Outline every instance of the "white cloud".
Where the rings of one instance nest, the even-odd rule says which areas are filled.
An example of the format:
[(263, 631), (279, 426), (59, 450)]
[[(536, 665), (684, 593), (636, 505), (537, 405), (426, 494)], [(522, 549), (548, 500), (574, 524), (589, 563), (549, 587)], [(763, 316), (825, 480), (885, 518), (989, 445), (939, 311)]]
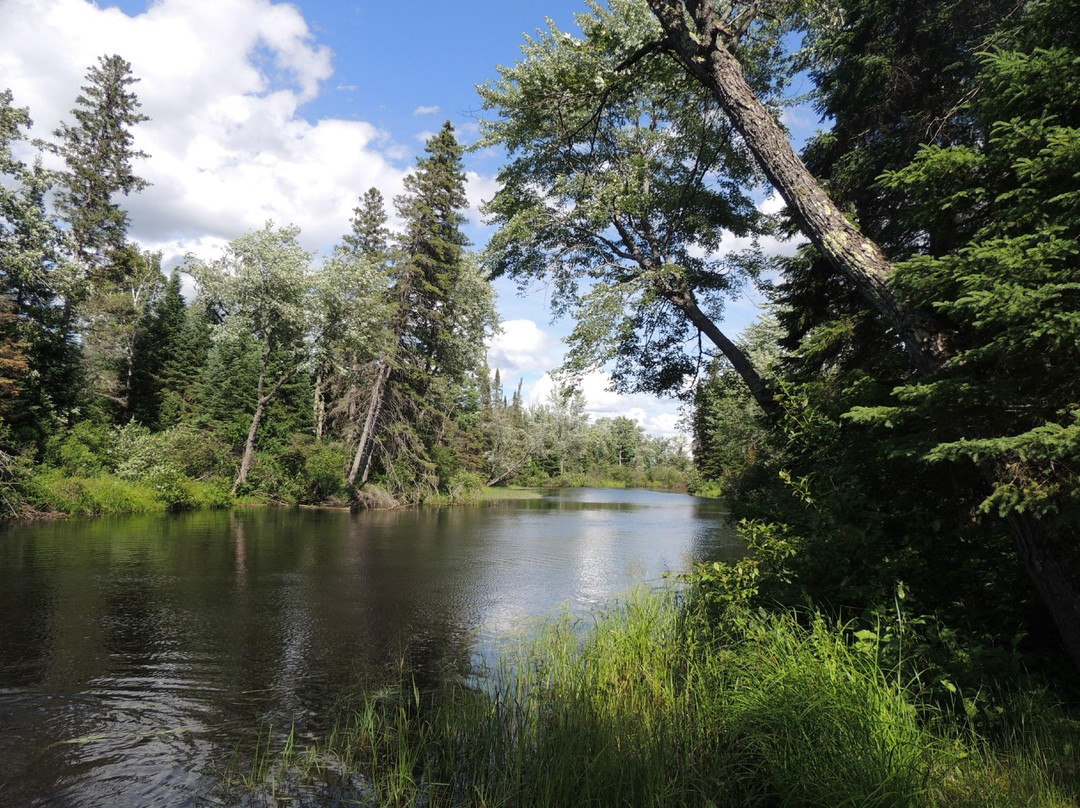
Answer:
[(134, 168), (154, 185), (124, 202), (131, 215), (131, 236), (146, 247), (164, 250), (168, 255), (234, 237), (269, 220), (300, 225), (307, 247), (321, 250), (344, 234), (357, 196), (369, 187), (378, 187), (388, 199), (399, 193), (404, 172), (396, 164), (404, 152), (388, 135), (367, 122), (325, 119), (312, 123), (297, 114), (299, 106), (315, 97), (332, 72), (332, 52), (318, 43), (297, 7), (263, 0), (161, 0), (136, 17), (79, 0), (0, 0), (0, 72), (19, 106), (30, 106), (37, 136), (47, 136), (63, 120), (68, 120), (86, 70), (102, 54), (118, 53), (131, 62), (133, 74), (141, 80), (134, 88), (150, 121), (136, 127), (136, 146), (152, 155)]
[(501, 333), (495, 335), (488, 340), (488, 363), (491, 368), (498, 368), (505, 379), (516, 379), (524, 373), (548, 370), (560, 361), (557, 357), (552, 356), (550, 351), (557, 346), (557, 341), (539, 327), (534, 321), (525, 319), (503, 321)]
[(468, 201), (470, 218), (478, 223), (481, 219), (480, 210), (481, 204), (492, 200), (499, 187), (497, 180), (494, 176), (486, 176), (473, 171), (466, 171), (466, 196)]
[[(628, 417), (637, 422), (650, 434), (665, 437), (671, 437), (681, 434), (677, 402), (646, 394), (623, 395), (610, 391), (611, 377), (603, 371), (592, 371), (583, 377), (577, 387), (583, 393), (586, 403), (585, 410), (592, 421), (602, 418)], [(545, 373), (542, 377), (524, 391), (525, 400), (531, 407), (548, 403), (550, 394), (555, 387), (555, 383), (550, 374)]]
[(421, 105), (416, 108), (412, 113), (414, 116), (427, 115), (435, 115), (439, 113), (440, 109), (439, 105), (429, 105), (431, 106)]

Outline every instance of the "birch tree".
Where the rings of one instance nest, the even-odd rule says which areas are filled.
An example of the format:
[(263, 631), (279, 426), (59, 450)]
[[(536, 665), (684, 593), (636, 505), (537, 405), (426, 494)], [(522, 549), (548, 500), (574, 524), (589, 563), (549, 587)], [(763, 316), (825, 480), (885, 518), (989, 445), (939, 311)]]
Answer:
[(269, 221), (263, 229), (242, 236), (229, 243), (222, 257), (208, 263), (190, 257), (186, 269), (197, 281), (199, 301), (217, 313), (217, 339), (235, 338), (243, 334), (249, 334), (261, 347), (256, 389), (252, 394), (254, 409), (233, 491), (245, 483), (253, 461), (258, 430), (267, 406), (287, 382), (308, 365), (311, 357), (311, 343), (321, 338), (321, 333), (312, 334), (309, 328), (315, 308), (314, 282), (309, 270), (310, 256), (298, 244), (299, 229), (295, 225), (278, 229)]

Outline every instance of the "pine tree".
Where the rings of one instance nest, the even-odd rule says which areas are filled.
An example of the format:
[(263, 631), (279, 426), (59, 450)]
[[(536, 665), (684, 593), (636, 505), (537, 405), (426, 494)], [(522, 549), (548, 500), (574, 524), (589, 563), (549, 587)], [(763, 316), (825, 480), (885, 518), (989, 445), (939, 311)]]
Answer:
[(426, 156), (418, 159), (416, 171), (404, 179), (406, 193), (395, 199), (395, 207), (404, 224), (395, 287), (401, 321), (401, 339), (412, 375), (411, 382), (422, 395), (433, 373), (455, 373), (461, 369), (447, 366), (449, 338), (446, 328), (450, 320), (451, 297), (460, 272), (464, 252), (469, 243), (461, 228), (467, 220), (462, 212), (467, 206), (462, 146), (456, 141), (451, 124), (447, 121), (440, 131), (426, 143)]
[(184, 338), (187, 313), (180, 289), (180, 275), (174, 270), (159, 297), (154, 300), (139, 325), (139, 337), (132, 365), (132, 382), (130, 390), (130, 414), (139, 422), (153, 429), (162, 428), (161, 410), (164, 396), (170, 385), (167, 376), (168, 368), (176, 364), (181, 351), (181, 342)]
[(428, 142), (414, 172), (405, 179), (406, 192), (394, 201), (404, 226), (391, 267), (389, 346), (377, 365), (354, 458), (348, 476), (350, 485), (367, 481), (377, 454), (393, 481), (419, 489), (438, 486), (439, 478), (430, 452), (445, 437), (449, 424), (446, 415), (465, 376), (481, 362), (483, 335), (495, 318), (491, 288), (465, 250), (469, 242), (462, 230), (466, 200), (462, 150), (448, 121)]

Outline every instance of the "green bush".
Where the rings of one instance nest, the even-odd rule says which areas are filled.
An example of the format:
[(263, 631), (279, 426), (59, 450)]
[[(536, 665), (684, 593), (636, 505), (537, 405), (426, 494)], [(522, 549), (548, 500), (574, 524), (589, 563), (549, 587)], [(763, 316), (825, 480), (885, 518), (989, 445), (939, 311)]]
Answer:
[(346, 482), (343, 470), (347, 461), (347, 454), (343, 445), (322, 443), (315, 446), (305, 458), (303, 471), (311, 501), (316, 502), (333, 500), (345, 490)]
[(106, 475), (91, 478), (67, 476), (62, 470), (45, 470), (34, 476), (26, 485), (27, 498), (38, 510), (82, 516), (141, 513), (163, 510), (164, 502), (153, 486), (146, 483), (129, 481)]
[(159, 433), (151, 433), (148, 429), (132, 422), (115, 430), (112, 453), (118, 476), (128, 479), (152, 479), (164, 475), (183, 474), (190, 478), (202, 478), (221, 475), (228, 476), (231, 471), (227, 464), (228, 447), (216, 433), (189, 425), (180, 425)]
[(664, 465), (659, 465), (648, 470), (648, 483), (650, 487), (666, 489), (667, 490), (681, 490), (686, 488), (687, 484), (686, 474), (680, 470), (672, 466)]
[(72, 476), (90, 476), (115, 469), (115, 464), (112, 454), (114, 443), (113, 434), (109, 427), (90, 421), (83, 421), (66, 430), (58, 432), (49, 438), (46, 444), (44, 456), (45, 463), (66, 472)]

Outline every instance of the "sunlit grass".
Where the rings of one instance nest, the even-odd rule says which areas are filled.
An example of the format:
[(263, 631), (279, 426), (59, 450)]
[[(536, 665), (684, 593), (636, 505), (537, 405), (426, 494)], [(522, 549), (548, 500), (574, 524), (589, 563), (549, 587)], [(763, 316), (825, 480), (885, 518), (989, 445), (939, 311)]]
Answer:
[(463, 806), (725, 806), (1076, 806), (1080, 775), (1075, 749), (1067, 747), (1077, 728), (1061, 711), (1046, 711), (1037, 728), (1017, 720), (1015, 734), (995, 746), (974, 737), (965, 724), (918, 702), (917, 694), (849, 641), (844, 630), (821, 619), (796, 620), (792, 615), (743, 615), (715, 627), (690, 619), (675, 593), (638, 593), (586, 622), (568, 616), (542, 627), (531, 641), (505, 656), (480, 689), (452, 680), (434, 692), (422, 692), (405, 674), (395, 690), (362, 696), (325, 741), (299, 752), (293, 744), (269, 769), (265, 758), (247, 783), (256, 803), (281, 804), (318, 786), (327, 804)]

